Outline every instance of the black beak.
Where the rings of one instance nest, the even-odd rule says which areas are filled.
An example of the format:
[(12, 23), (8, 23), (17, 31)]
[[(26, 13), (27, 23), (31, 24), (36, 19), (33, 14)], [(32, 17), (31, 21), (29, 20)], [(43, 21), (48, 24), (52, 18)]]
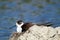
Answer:
[(11, 29), (17, 26), (15, 25), (12, 26), (8, 29)]

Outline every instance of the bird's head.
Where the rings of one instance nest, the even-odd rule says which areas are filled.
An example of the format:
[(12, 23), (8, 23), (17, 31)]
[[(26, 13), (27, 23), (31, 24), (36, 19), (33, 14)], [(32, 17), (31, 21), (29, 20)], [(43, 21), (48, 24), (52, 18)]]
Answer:
[(18, 20), (16, 23), (17, 28), (18, 27), (21, 27), (24, 23), (22, 20)]

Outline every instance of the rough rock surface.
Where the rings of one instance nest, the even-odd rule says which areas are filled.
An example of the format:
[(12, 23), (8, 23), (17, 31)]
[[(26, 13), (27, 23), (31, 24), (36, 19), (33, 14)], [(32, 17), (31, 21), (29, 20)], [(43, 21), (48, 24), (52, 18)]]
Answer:
[(12, 34), (12, 35), (9, 40), (60, 40), (60, 27), (53, 28), (53, 27), (41, 26), (33, 25), (35, 26), (33, 26), (30, 28), (24, 33), (16, 33)]

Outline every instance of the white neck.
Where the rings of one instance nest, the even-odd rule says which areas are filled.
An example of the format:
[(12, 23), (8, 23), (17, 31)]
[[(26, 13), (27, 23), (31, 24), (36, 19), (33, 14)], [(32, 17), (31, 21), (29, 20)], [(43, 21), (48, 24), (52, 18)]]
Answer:
[(19, 25), (17, 22), (16, 25), (17, 27), (21, 27), (24, 23), (23, 22)]

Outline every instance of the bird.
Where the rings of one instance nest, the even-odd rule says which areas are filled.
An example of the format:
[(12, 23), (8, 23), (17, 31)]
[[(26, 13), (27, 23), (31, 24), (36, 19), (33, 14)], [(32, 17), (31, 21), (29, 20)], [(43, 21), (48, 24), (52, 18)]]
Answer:
[(32, 22), (24, 22), (21, 20), (16, 21), (16, 24), (13, 26), (8, 29), (10, 29), (14, 28), (16, 25), (16, 32), (19, 33), (25, 32), (31, 27), (34, 25)]
[(17, 32), (22, 33), (20, 32), (25, 32), (31, 27), (34, 25), (32, 22), (28, 22), (24, 23), (22, 20), (18, 20), (16, 23), (17, 29), (16, 28)]
[(16, 26), (17, 26), (16, 30), (18, 33), (25, 32), (31, 27), (34, 25), (41, 26), (42, 25), (47, 26), (51, 26), (53, 24), (49, 22), (44, 24), (35, 24), (31, 22), (23, 22), (22, 20), (18, 20), (17, 22), (16, 20)]

